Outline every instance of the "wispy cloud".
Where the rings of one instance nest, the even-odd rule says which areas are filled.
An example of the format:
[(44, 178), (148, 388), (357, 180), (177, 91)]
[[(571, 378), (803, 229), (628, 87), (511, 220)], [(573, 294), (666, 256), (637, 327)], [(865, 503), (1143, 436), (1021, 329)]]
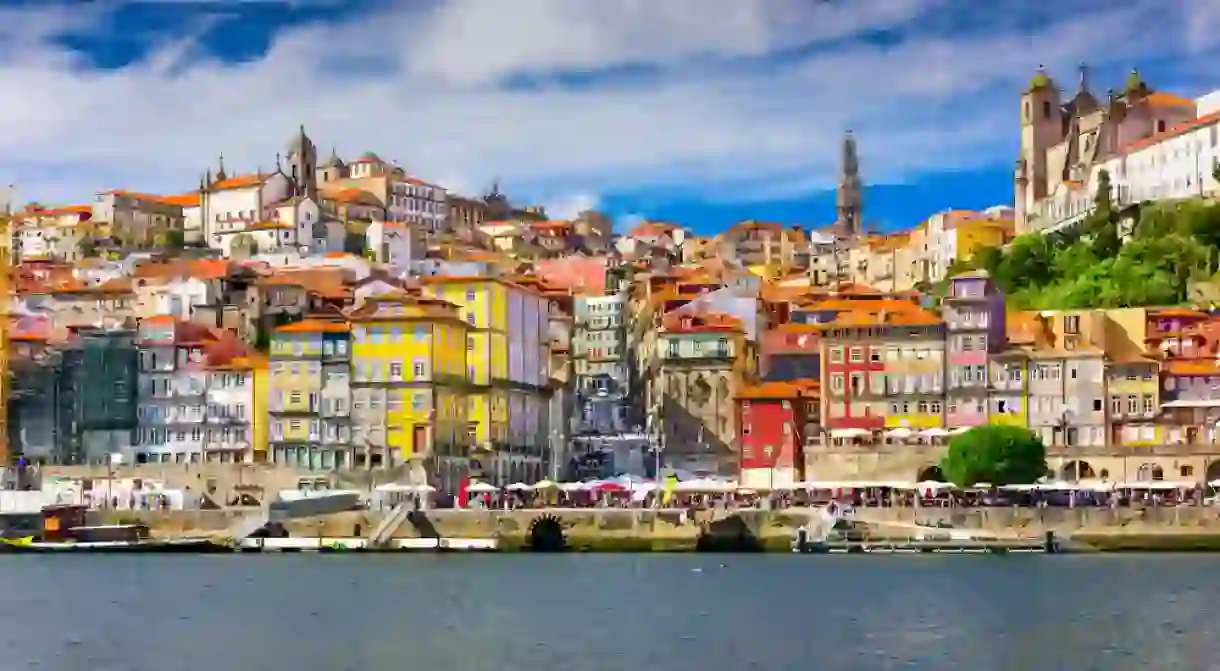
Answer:
[[(0, 36), (20, 36), (21, 48), (0, 48), (0, 89), (9, 93), (0, 109), (0, 183), (16, 182), (23, 196), (52, 201), (85, 200), (95, 191), (119, 186), (164, 191), (189, 189), (221, 150), (231, 168), (269, 167), (297, 124), (304, 123), (320, 145), (351, 153), (372, 149), (423, 176), (461, 186), (484, 185), (500, 174), (509, 188), (552, 203), (557, 212), (609, 193), (663, 187), (722, 201), (788, 197), (832, 186), (840, 133), (851, 127), (860, 139), (867, 180), (911, 180), (927, 172), (1010, 163), (1016, 146), (1016, 94), (1040, 62), (1066, 74), (1083, 59), (1115, 82), (1129, 66), (1152, 60), (1203, 58), (1215, 52), (1220, 33), (1194, 27), (1216, 13), (1203, 0), (1136, 0), (1113, 8), (1090, 0), (1057, 3), (1052, 13), (1020, 0), (998, 0), (982, 9), (971, 0), (880, 0), (820, 3), (809, 0), (516, 0), (436, 0), (430, 3), (394, 4), (358, 20), (285, 29), (262, 58), (235, 64), (200, 58), (190, 37), (166, 41), (140, 61), (118, 70), (92, 71), (52, 38), (61, 32), (87, 30), (90, 17), (60, 9), (1, 11)], [(552, 80), (526, 89), (501, 85), (512, 76), (561, 72), (584, 78), (579, 87)], [(597, 75), (625, 65), (646, 66), (649, 76), (624, 81)], [(1197, 94), (1200, 81), (1153, 81)], [(364, 71), (349, 65), (376, 59), (379, 67)]]

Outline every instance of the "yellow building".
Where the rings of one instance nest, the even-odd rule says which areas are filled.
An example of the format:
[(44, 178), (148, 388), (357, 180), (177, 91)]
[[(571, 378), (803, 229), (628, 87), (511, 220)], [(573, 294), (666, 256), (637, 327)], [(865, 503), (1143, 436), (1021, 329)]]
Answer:
[(8, 431), (8, 405), (10, 389), (9, 371), (8, 308), (10, 301), (10, 258), (6, 249), (0, 249), (0, 464), (8, 464), (10, 460), (10, 445)]
[(268, 409), (270, 413), (269, 434), (272, 462), (279, 464), (306, 469), (329, 469), (343, 467), (387, 468), (392, 465), (390, 457), (380, 446), (355, 441), (350, 432), (349, 417), (352, 407), (350, 399), (350, 327), (345, 322), (308, 319), (278, 328), (271, 336)]
[(988, 424), (1029, 427), (1028, 403), (1029, 354), (1019, 347), (1020, 343), (1014, 343), (1014, 346), (989, 357), (988, 366), (989, 383), (988, 398)]
[(253, 386), (252, 395), (251, 440), (253, 462), (260, 463), (269, 461), (269, 442), (270, 416), (268, 410), (268, 402), (270, 386), (269, 363), (262, 355), (248, 358)]
[(394, 461), (410, 465), (410, 481), (422, 484), (437, 481), (447, 491), (455, 491), (460, 480), (468, 474), (473, 430), (468, 418), (467, 393), (468, 324), (459, 317), (457, 306), (443, 300), (398, 293), (367, 298), (364, 304), (349, 315), (353, 330), (352, 371), (353, 433), (387, 449)]
[(473, 474), (502, 480), (531, 482), (543, 477), (544, 456), (548, 450), (549, 315), (546, 299), (534, 290), (498, 277), (438, 277), (424, 277), (425, 293), (458, 306), (459, 317), (467, 326), (466, 368), (470, 389), (467, 399), (467, 418), (472, 427), (477, 458), (471, 466)]

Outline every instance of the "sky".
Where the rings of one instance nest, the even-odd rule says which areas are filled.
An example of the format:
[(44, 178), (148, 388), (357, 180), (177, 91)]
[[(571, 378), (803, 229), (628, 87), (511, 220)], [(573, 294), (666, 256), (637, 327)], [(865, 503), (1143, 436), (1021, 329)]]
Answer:
[(13, 184), (14, 203), (77, 204), (113, 187), (161, 194), (190, 191), (222, 152), (230, 173), (269, 169), (301, 123), (322, 150), (350, 157), (371, 150), (427, 180), (467, 195), (479, 195), (496, 179), (515, 201), (542, 203), (556, 219), (595, 207), (625, 224), (643, 218), (676, 221), (708, 234), (746, 218), (816, 226), (832, 223), (841, 138), (850, 129), (860, 145), (867, 222), (882, 231), (911, 227), (937, 211), (1009, 203), (1018, 135), (1019, 94), (1041, 64), (1070, 92), (1077, 87), (1077, 64), (1087, 61), (1094, 90), (1117, 87), (1134, 66), (1154, 88), (1193, 97), (1220, 88), (1220, 4), (1214, 0), (987, 0), (264, 0), (228, 1), (0, 1), (0, 184)]

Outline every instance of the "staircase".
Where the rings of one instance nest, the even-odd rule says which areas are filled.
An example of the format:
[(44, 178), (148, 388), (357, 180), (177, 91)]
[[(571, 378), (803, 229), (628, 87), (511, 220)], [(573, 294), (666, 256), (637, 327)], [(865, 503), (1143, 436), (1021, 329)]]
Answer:
[(223, 534), (226, 538), (231, 540), (235, 543), (239, 544), (264, 527), (270, 522), (270, 514), (264, 509), (246, 516), (241, 519), (232, 527)]
[(400, 503), (393, 508), (387, 516), (382, 519), (373, 531), (368, 540), (368, 546), (372, 548), (382, 547), (390, 540), (398, 529), (409, 517), (411, 509), (407, 503)]

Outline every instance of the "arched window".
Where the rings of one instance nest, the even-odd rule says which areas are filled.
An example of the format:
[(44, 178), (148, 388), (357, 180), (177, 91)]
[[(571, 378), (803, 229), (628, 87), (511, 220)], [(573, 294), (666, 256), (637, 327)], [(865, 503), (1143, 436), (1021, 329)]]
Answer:
[(1049, 120), (1052, 115), (1052, 106), (1050, 101), (1043, 101), (1042, 108), (1043, 118)]

